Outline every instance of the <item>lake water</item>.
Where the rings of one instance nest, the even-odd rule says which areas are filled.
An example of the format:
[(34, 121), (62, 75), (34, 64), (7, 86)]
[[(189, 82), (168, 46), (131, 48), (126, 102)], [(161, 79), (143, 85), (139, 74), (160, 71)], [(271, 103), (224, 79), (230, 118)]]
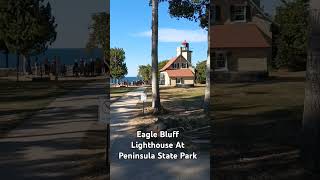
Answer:
[[(120, 82), (124, 82), (125, 81), (131, 83), (129, 82), (138, 81), (141, 80), (137, 77), (126, 77), (124, 78), (119, 80)], [(112, 83), (116, 83), (119, 81), (116, 79), (112, 79)]]
[[(73, 64), (76, 59), (79, 60), (80, 58), (85, 59), (89, 61), (92, 58), (97, 58), (102, 59), (103, 57), (103, 53), (102, 49), (95, 49), (91, 52), (89, 52), (84, 48), (68, 48), (60, 49), (56, 48), (58, 49), (48, 49), (45, 53), (39, 54), (41, 55), (31, 57), (31, 59), (32, 63), (35, 59), (35, 57), (38, 57), (38, 62), (42, 62), (47, 58), (51, 61), (53, 60), (55, 56), (59, 57), (60, 61), (65, 64), (69, 65)], [(16, 67), (16, 56), (11, 54), (9, 56), (9, 67)], [(0, 68), (6, 67), (5, 66), (5, 55), (1, 53), (0, 54)]]

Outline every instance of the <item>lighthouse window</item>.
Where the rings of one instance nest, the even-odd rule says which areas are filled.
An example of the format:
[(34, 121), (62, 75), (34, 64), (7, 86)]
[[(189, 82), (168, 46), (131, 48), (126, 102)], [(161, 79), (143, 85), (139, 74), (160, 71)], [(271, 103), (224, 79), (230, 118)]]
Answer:
[(182, 68), (186, 68), (186, 64), (184, 63), (181, 64)]

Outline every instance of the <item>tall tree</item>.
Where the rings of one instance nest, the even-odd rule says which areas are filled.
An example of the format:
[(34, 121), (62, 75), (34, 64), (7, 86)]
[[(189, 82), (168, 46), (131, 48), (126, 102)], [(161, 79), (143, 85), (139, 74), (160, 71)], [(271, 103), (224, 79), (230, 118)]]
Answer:
[[(140, 65), (138, 71), (138, 76), (144, 81), (149, 83), (152, 78), (152, 68), (150, 64), (146, 64), (148, 65)], [(160, 77), (160, 69), (161, 69), (167, 64), (169, 60), (163, 60), (158, 63), (158, 77)]]
[[(9, 64), (8, 59), (9, 61), (8, 55), (9, 51), (8, 53), (8, 48), (6, 47), (3, 37), (3, 35), (0, 30), (0, 52), (3, 52), (5, 55), (5, 65), (6, 63), (5, 67), (8, 68), (9, 66)], [(7, 8), (8, 0), (0, 0), (0, 16), (2, 16), (4, 12), (5, 12)], [(0, 29), (4, 28), (3, 25), (4, 25), (2, 20), (1, 22), (0, 20)]]
[(158, 64), (158, 76), (160, 79), (160, 70), (170, 61), (168, 60), (162, 60), (164, 61), (160, 61)]
[(26, 57), (33, 53), (37, 54), (46, 50), (48, 46), (54, 42), (56, 38), (56, 29), (55, 18), (51, 14), (51, 8), (49, 3), (45, 4), (43, 0), (9, 0), (8, 6), (5, 10), (0, 17), (2, 24), (3, 28), (0, 29), (0, 33), (9, 51), (17, 55), (17, 82), (19, 79), (19, 61), (20, 55)]
[(152, 54), (151, 52), (152, 60), (152, 106), (154, 114), (159, 112), (161, 107), (160, 100), (159, 82), (158, 71), (158, 8), (159, 4), (158, 0), (152, 0)]
[(0, 52), (4, 53), (5, 55), (5, 67), (8, 68), (9, 66), (9, 64), (8, 59), (9, 61), (8, 57), (8, 53), (9, 53), (4, 41), (1, 40), (1, 36), (0, 38)]
[(126, 74), (127, 76), (127, 67), (125, 61), (125, 52), (123, 49), (119, 48), (111, 48), (110, 53), (111, 60), (110, 61), (110, 73), (112, 78), (121, 79), (125, 77)]
[(297, 70), (305, 70), (306, 64), (308, 38), (309, 14), (307, 6), (307, 0), (295, 0), (291, 1), (283, 1), (283, 4), (279, 7), (277, 9), (275, 17), (275, 22), (279, 25), (273, 29), (273, 35), (274, 55), (274, 60), (273, 66), (277, 68), (284, 67), (294, 71)]
[(152, 69), (150, 64), (146, 65), (140, 65), (138, 70), (138, 74), (139, 78), (141, 78), (144, 82), (149, 83), (152, 77), (151, 70)]
[(197, 83), (201, 83), (202, 84), (206, 83), (206, 62), (208, 61), (204, 61), (197, 63), (196, 68), (196, 79)]
[(309, 38), (309, 48), (307, 64), (307, 76), (305, 92), (304, 117), (303, 115), (302, 154), (303, 159), (306, 169), (316, 172), (320, 173), (320, 107), (320, 40), (320, 0), (310, 0), (311, 30)]
[(87, 44), (87, 49), (100, 48), (102, 48), (104, 53), (104, 63), (106, 67), (106, 71), (108, 76), (110, 72), (110, 46), (109, 42), (110, 36), (110, 16), (109, 14), (105, 12), (100, 12), (102, 13), (97, 13), (92, 15), (92, 23), (90, 27), (89, 28), (91, 31)]
[(170, 60), (162, 60), (164, 61), (160, 61), (158, 64), (158, 70), (162, 69), (169, 61)]
[(203, 106), (205, 112), (207, 113), (209, 112), (210, 100), (210, 84), (211, 86), (210, 77), (210, 34), (209, 36), (210, 28), (209, 24), (210, 20), (210, 0), (169, 0), (169, 12), (171, 16), (179, 18), (185, 18), (189, 20), (199, 22), (201, 28), (207, 29), (208, 33), (208, 44), (206, 68), (206, 81), (205, 96)]

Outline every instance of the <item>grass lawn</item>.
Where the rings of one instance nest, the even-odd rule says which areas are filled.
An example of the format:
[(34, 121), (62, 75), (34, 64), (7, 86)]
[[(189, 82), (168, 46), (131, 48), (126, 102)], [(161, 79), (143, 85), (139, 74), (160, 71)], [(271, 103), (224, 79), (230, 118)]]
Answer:
[[(161, 105), (166, 109), (170, 111), (177, 112), (182, 112), (187, 111), (198, 110), (202, 108), (202, 107), (204, 96), (205, 87), (201, 85), (197, 86), (188, 88), (166, 87), (161, 87), (160, 90)], [(147, 89), (148, 102), (147, 106), (151, 107), (151, 102), (152, 92), (151, 87)]]
[(25, 82), (5, 81), (0, 81), (0, 135), (2, 135), (18, 125), (21, 122), (29, 117), (34, 113), (42, 109), (48, 105), (52, 101), (57, 97), (63, 95), (69, 91), (73, 89), (80, 87), (89, 82), (87, 81), (78, 81), (40, 82)]
[(137, 88), (135, 87), (111, 87), (110, 90), (111, 99), (116, 99), (123, 96), (127, 93)]
[[(204, 96), (205, 86), (203, 85), (196, 85), (198, 86), (188, 88), (166, 87), (160, 87), (160, 94), (161, 104), (163, 111), (159, 114), (155, 116), (151, 113), (152, 111), (152, 95), (151, 86), (146, 89), (148, 99), (145, 105), (146, 111), (146, 115), (142, 119), (143, 125), (148, 124), (153, 127), (155, 117), (158, 121), (156, 122), (165, 125), (161, 128), (182, 128), (187, 131), (189, 130), (208, 126), (210, 122), (209, 118), (205, 115), (202, 108)], [(136, 118), (136, 122), (141, 120), (141, 115)], [(138, 103), (138, 107), (142, 109), (142, 103)]]
[(293, 76), (282, 74), (278, 76), (275, 73), (276, 78), (260, 83), (247, 83), (213, 84), (211, 92), (213, 95), (211, 106), (213, 148), (212, 153), (214, 159), (212, 165), (215, 179), (237, 179), (270, 180), (284, 179), (293, 180), (304, 179), (302, 167), (299, 160), (299, 138), (301, 127), (303, 111), (304, 95), (304, 77)]

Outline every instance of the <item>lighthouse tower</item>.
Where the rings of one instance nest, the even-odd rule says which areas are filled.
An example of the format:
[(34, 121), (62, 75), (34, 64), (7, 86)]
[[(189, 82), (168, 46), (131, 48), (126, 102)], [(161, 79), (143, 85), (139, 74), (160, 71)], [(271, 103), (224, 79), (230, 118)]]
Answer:
[(182, 42), (180, 47), (177, 48), (177, 56), (178, 56), (182, 55), (191, 65), (192, 63), (192, 50), (191, 52), (189, 48), (189, 44), (186, 40)]

